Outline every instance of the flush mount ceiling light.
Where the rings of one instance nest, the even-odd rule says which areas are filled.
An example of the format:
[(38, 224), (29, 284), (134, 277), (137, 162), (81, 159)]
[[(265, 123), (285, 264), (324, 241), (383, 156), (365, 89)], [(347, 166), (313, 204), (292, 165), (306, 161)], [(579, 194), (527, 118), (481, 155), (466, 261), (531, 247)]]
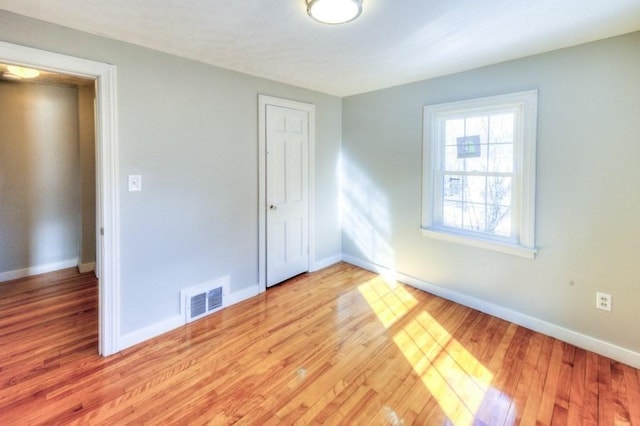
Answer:
[(362, 13), (362, 0), (306, 0), (307, 4), (307, 12), (311, 18), (319, 22), (329, 24), (342, 24), (356, 19)]
[(40, 73), (38, 70), (10, 65), (8, 65), (7, 68), (8, 72), (13, 75), (20, 78), (33, 78), (38, 77)]

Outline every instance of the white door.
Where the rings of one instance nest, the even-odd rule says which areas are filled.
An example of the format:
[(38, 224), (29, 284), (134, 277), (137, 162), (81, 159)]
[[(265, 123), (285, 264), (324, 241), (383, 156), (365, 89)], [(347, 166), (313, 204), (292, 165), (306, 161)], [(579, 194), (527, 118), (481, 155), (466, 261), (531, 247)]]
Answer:
[(309, 266), (308, 241), (309, 235), (308, 165), (309, 131), (309, 112), (272, 105), (266, 105), (266, 240), (267, 244), (266, 275), (266, 285), (271, 286), (308, 270)]

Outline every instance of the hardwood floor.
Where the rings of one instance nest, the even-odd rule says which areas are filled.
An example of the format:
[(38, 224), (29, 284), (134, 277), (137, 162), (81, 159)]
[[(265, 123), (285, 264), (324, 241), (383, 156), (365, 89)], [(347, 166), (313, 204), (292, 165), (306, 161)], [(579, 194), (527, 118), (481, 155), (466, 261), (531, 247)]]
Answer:
[(258, 424), (372, 424), (469, 425), (554, 424), (585, 425), (640, 424), (640, 377), (637, 369), (403, 285), (386, 283), (381, 277), (342, 262), (317, 273), (305, 274), (252, 299), (105, 359), (97, 355), (97, 284), (91, 274), (78, 275), (73, 269), (0, 284), (0, 424)]

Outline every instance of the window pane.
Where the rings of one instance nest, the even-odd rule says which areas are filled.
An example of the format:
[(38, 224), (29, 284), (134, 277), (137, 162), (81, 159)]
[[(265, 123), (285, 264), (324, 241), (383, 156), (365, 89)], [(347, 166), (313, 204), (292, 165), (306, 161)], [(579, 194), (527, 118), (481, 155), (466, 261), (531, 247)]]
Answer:
[(512, 232), (511, 219), (511, 208), (505, 207), (489, 206), (487, 212), (487, 232), (490, 233), (501, 236), (510, 237)]
[(462, 203), (456, 202), (445, 201), (443, 204), (443, 215), (442, 222), (444, 226), (458, 228), (462, 228)]
[(487, 160), (488, 146), (484, 144), (478, 146), (480, 149), (478, 157), (460, 157), (460, 149), (458, 145), (452, 146), (447, 146), (445, 149), (445, 171), (462, 171), (483, 172), (487, 172)]
[(462, 137), (465, 135), (464, 124), (464, 119), (453, 119), (449, 120), (446, 120), (445, 127), (445, 145), (457, 145), (457, 137)]
[(465, 176), (463, 183), (463, 191), (464, 201), (473, 203), (477, 203), (484, 204), (486, 201), (485, 197), (486, 193), (486, 189), (485, 186), (487, 178), (483, 176)]
[(509, 114), (492, 115), (490, 118), (490, 132), (489, 141), (492, 143), (503, 143), (505, 142), (510, 143), (514, 141), (514, 113), (507, 113)]
[(488, 140), (488, 134), (489, 116), (481, 116), (479, 117), (466, 118), (465, 123), (465, 136), (478, 135), (480, 136), (481, 143), (487, 144)]
[(485, 206), (482, 204), (464, 203), (463, 208), (463, 224), (462, 228), (465, 229), (478, 232), (485, 232)]
[(443, 178), (443, 198), (446, 200), (462, 201), (462, 183), (463, 177), (454, 175), (445, 175)]
[(458, 152), (457, 145), (452, 146), (447, 146), (445, 149), (445, 171), (464, 171), (465, 164), (464, 159), (458, 158), (457, 153)]
[(487, 158), (488, 146), (485, 144), (480, 144), (480, 155), (476, 157), (467, 158), (463, 158), (459, 160), (463, 162), (464, 166), (463, 170), (469, 172), (486, 172), (488, 167), (487, 162)]
[(509, 173), (513, 172), (513, 144), (491, 144), (489, 147), (489, 172), (498, 172)]
[(487, 204), (499, 206), (511, 206), (512, 200), (512, 178), (499, 176), (500, 177), (487, 177), (487, 195), (486, 200)]

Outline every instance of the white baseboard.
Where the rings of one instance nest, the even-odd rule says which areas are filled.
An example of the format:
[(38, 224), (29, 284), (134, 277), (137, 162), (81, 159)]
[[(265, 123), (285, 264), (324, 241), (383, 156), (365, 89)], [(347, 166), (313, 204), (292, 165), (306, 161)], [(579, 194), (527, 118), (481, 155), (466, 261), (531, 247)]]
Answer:
[(309, 272), (314, 272), (325, 268), (342, 261), (342, 255), (340, 254), (334, 256), (328, 257), (311, 263), (310, 265)]
[(259, 294), (259, 285), (256, 284), (245, 289), (234, 292), (229, 295), (225, 304), (225, 308), (245, 300), (255, 296)]
[(76, 266), (78, 266), (78, 271), (81, 273), (86, 273), (94, 271), (95, 269), (96, 262), (90, 262), (86, 263), (80, 263)]
[(119, 351), (143, 342), (177, 328), (185, 324), (184, 315), (178, 315), (171, 318), (125, 335), (119, 338), (117, 351)]
[(22, 269), (4, 272), (0, 272), (0, 282), (7, 281), (50, 272), (77, 266), (78, 262), (77, 258), (73, 259), (69, 259), (64, 261), (47, 264), (44, 265), (34, 266)]
[[(178, 315), (163, 321), (133, 332), (119, 338), (118, 345), (118, 351), (120, 351), (180, 327), (186, 324), (184, 315)], [(240, 290), (230, 294), (226, 299), (223, 309), (259, 294), (259, 286), (255, 285), (248, 288)]]
[(431, 283), (409, 276), (349, 255), (343, 255), (343, 261), (370, 271), (382, 274), (393, 273), (398, 281), (443, 298), (480, 311), (555, 338), (579, 347), (616, 360), (640, 369), (640, 353), (628, 349), (545, 321), (459, 292), (440, 287)]

